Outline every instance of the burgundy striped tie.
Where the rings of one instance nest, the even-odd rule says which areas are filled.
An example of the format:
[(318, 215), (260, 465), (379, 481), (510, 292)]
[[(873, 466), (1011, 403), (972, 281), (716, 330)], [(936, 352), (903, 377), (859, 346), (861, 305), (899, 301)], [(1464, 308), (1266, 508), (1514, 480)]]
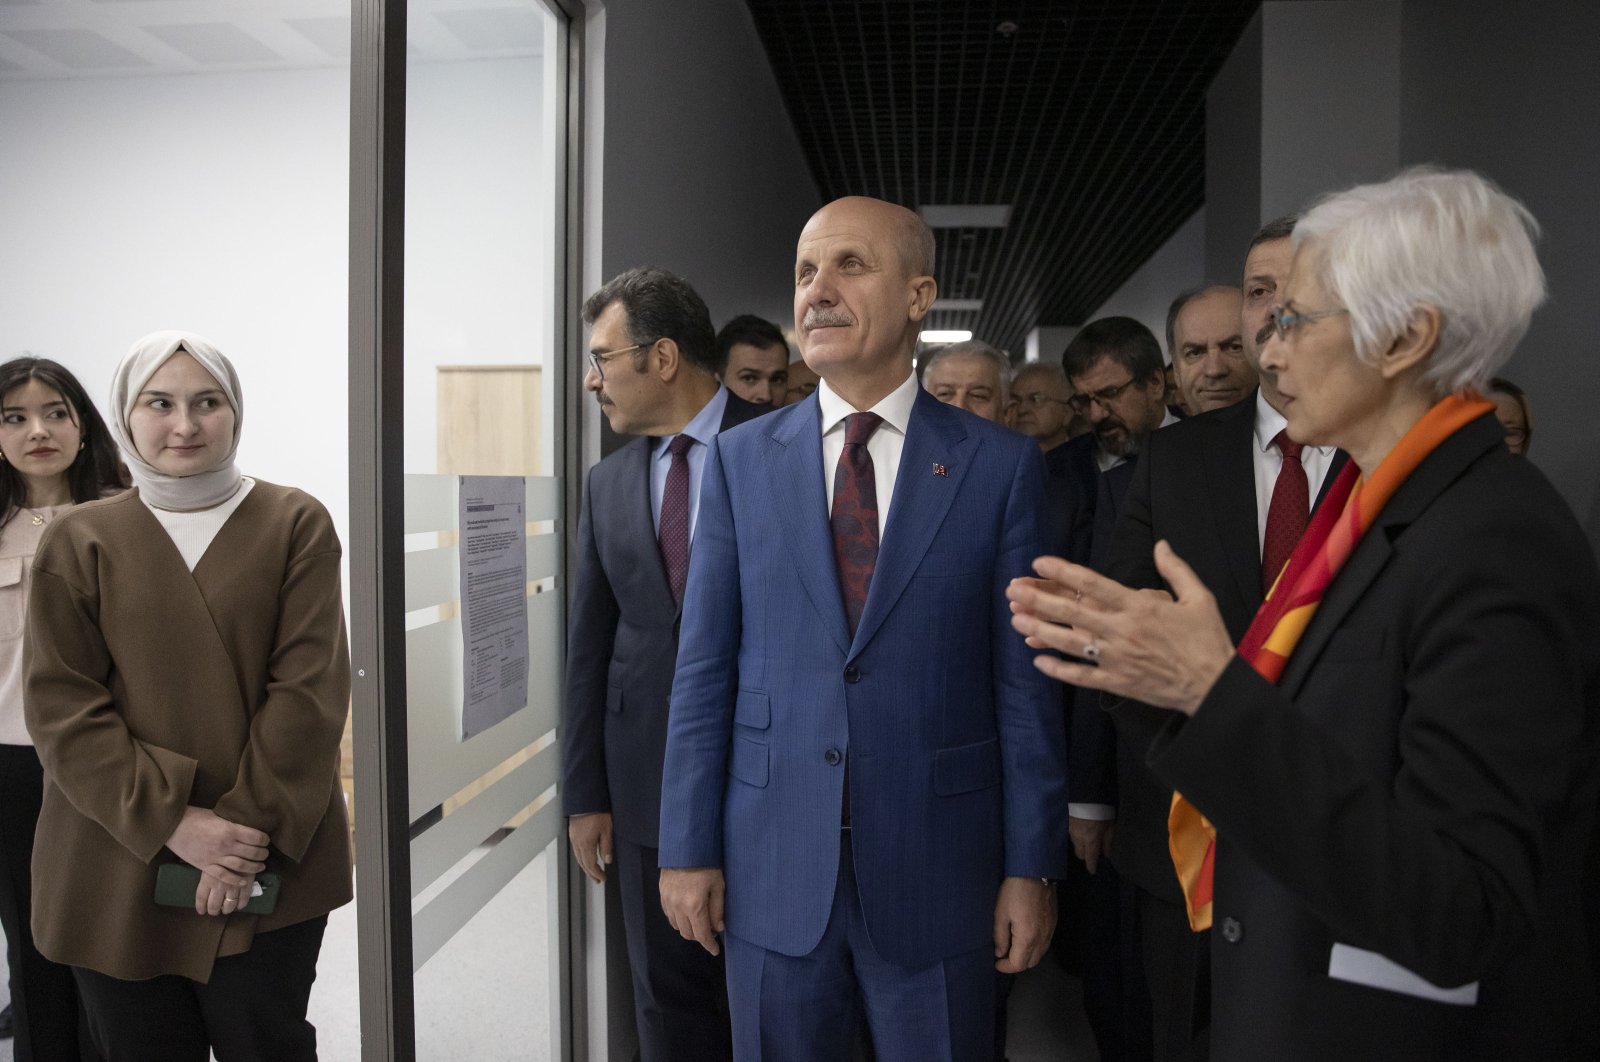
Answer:
[(866, 444), (883, 419), (874, 413), (855, 413), (847, 416), (845, 444), (836, 468), (831, 523), (839, 584), (851, 634), (855, 633), (862, 614), (875, 565), (879, 542), (878, 510), (874, 466)]
[(1263, 594), (1269, 591), (1307, 528), (1309, 520), (1309, 483), (1301, 459), (1302, 445), (1289, 438), (1285, 428), (1274, 437), (1273, 444), (1280, 452), (1282, 460), (1269, 505), (1263, 546), (1262, 577)]
[(675, 603), (681, 607), (687, 578), (689, 558), (689, 468), (687, 453), (697, 440), (681, 432), (667, 445), (672, 461), (666, 478), (660, 513), (658, 543)]

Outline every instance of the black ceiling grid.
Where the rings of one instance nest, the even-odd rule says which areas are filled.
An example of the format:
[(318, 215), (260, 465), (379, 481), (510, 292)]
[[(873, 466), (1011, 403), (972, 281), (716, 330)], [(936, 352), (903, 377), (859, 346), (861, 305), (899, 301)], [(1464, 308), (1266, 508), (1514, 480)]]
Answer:
[(825, 199), (862, 193), (917, 207), (929, 205), (1010, 205), (1006, 227), (936, 228), (941, 298), (982, 300), (981, 311), (936, 308), (925, 327), (966, 329), (1018, 355), (1034, 325), (1081, 325), (1204, 201), (1205, 90), (1258, 6), (1258, 0), (961, 2), (952, 0), (747, 0), (814, 177)]

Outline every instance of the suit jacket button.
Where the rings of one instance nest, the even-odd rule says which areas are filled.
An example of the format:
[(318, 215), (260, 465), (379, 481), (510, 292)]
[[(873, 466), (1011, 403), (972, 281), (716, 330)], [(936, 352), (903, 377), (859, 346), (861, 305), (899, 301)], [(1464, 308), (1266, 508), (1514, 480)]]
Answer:
[(852, 664), (846, 666), (843, 673), (846, 682), (853, 684), (859, 682), (861, 675), (859, 668), (856, 665)]
[(1224, 918), (1221, 924), (1221, 934), (1226, 942), (1233, 944), (1239, 943), (1243, 936), (1243, 928), (1241, 923), (1232, 917)]
[(842, 755), (838, 749), (829, 747), (825, 752), (824, 757), (825, 762), (830, 766), (839, 764), (842, 759)]

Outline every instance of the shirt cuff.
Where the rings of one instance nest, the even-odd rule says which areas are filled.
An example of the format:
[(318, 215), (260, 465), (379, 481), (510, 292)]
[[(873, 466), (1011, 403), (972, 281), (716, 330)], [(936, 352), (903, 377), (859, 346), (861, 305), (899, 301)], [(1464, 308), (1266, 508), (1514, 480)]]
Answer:
[(1101, 821), (1112, 820), (1116, 818), (1116, 810), (1115, 805), (1095, 803), (1068, 803), (1069, 817), (1087, 820)]

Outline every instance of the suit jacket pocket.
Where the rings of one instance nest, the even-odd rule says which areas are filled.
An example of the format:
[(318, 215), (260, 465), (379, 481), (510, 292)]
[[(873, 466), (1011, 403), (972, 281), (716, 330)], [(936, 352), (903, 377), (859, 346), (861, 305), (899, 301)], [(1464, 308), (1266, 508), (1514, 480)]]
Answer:
[(606, 707), (610, 712), (619, 714), (623, 711), (624, 697), (622, 687), (612, 685), (607, 687), (606, 698)]
[(997, 738), (981, 742), (937, 750), (934, 755), (934, 788), (937, 795), (946, 796), (985, 789), (999, 784), (1001, 775), (1000, 751)]
[(740, 689), (737, 693), (734, 717), (735, 723), (757, 729), (766, 729), (770, 727), (771, 719), (770, 698), (768, 694), (759, 691)]
[(741, 737), (735, 736), (731, 745), (727, 772), (733, 777), (750, 785), (760, 788), (767, 787), (769, 779), (769, 749), (766, 744)]

